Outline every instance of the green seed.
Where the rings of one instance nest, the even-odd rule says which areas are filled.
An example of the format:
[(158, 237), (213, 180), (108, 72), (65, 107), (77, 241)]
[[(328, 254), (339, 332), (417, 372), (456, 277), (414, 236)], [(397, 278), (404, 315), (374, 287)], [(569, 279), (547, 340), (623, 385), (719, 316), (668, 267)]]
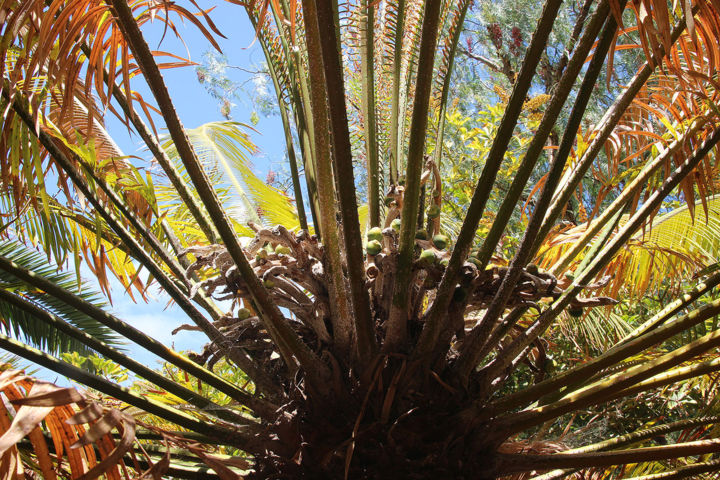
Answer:
[(384, 200), (385, 205), (389, 207), (390, 206), (395, 202), (395, 199), (393, 197), (389, 196), (386, 196)]
[(399, 232), (400, 230), (401, 225), (401, 221), (398, 217), (391, 222), (391, 228)]
[(434, 251), (429, 249), (427, 249), (422, 251), (418, 260), (422, 264), (430, 265), (436, 261), (436, 256)]
[(374, 227), (367, 232), (367, 238), (370, 242), (374, 240), (379, 242), (382, 241), (383, 236), (381, 228), (378, 227)]
[(244, 320), (248, 318), (252, 315), (249, 309), (245, 308), (240, 308), (238, 311), (237, 318), (240, 320)]
[(269, 289), (274, 288), (275, 284), (275, 283), (273, 280), (269, 279), (263, 281), (264, 286)]
[(415, 237), (417, 239), (423, 240), (427, 240), (428, 238), (428, 233), (426, 230), (422, 229), (416, 232)]
[(279, 245), (275, 248), (275, 252), (279, 254), (288, 255), (291, 253), (291, 249), (288, 247), (284, 245)]
[(376, 240), (372, 240), (368, 242), (366, 246), (366, 250), (367, 254), (373, 256), (379, 254), (382, 250), (382, 246), (380, 242)]
[(437, 218), (440, 214), (440, 207), (436, 204), (432, 204), (428, 210), (427, 213), (428, 218)]
[(539, 272), (537, 265), (533, 264), (528, 264), (526, 268), (527, 273), (529, 273), (533, 275), (537, 275)]
[(440, 250), (444, 250), (448, 246), (449, 242), (449, 238), (447, 236), (440, 234), (433, 236), (433, 245)]

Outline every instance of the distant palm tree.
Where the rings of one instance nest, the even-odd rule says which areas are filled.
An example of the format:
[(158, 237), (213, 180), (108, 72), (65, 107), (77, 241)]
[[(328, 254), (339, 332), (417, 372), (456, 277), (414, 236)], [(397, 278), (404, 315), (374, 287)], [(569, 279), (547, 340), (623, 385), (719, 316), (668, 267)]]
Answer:
[[(130, 326), (22, 256), (19, 243), (0, 252), (0, 298), (7, 335), (0, 335), (1, 348), (91, 387), (91, 394), (58, 388), (11, 373), (0, 375), (0, 391), (19, 408), (0, 416), (0, 468), (8, 478), (20, 478), (35, 460), (43, 477), (154, 476), (235, 478), (243, 468), (251, 478), (603, 478), (697, 478), (720, 469), (712, 409), (694, 408), (664, 424), (643, 404), (655, 391), (683, 382), (705, 382), (710, 403), (718, 359), (720, 301), (702, 299), (720, 282), (718, 273), (684, 285), (691, 289), (659, 306), (623, 337), (606, 339), (611, 348), (579, 359), (563, 355), (556, 327), (564, 319), (617, 303), (619, 296), (641, 292), (688, 272), (674, 265), (705, 255), (692, 244), (666, 246), (669, 262), (652, 255), (654, 244), (641, 235), (658, 211), (681, 199), (691, 208), (699, 196), (705, 216), (718, 220), (709, 198), (717, 175), (712, 157), (719, 142), (716, 69), (720, 59), (720, 17), (716, 1), (635, 1), (626, 14), (624, 0), (601, 0), (578, 19), (578, 34), (526, 150), (499, 205), (487, 204), (557, 16), (561, 14), (561, 0), (546, 2), (486, 157), (476, 159), (482, 170), (457, 238), (443, 236), (442, 206), (451, 200), (441, 174), (453, 62), (469, 1), (412, 0), (336, 3), (324, 0), (235, 2), (250, 15), (275, 88), (294, 188), (295, 203), (251, 174), (245, 157), (253, 148), (241, 125), (221, 122), (186, 131), (179, 120), (159, 68), (185, 63), (172, 55), (170, 64), (158, 64), (139, 28), (154, 18), (173, 32), (176, 19), (192, 22), (212, 42), (218, 33), (207, 12), (194, 13), (171, 1), (8, 0), (1, 4), (3, 129), (0, 137), (3, 235), (39, 247), (60, 267), (85, 259), (107, 294), (110, 272), (131, 292), (143, 295), (150, 280), (161, 287), (211, 343), (189, 360)], [(613, 56), (628, 48), (643, 48), (647, 59), (588, 136), (579, 128), (599, 74)], [(42, 335), (58, 330), (149, 382), (130, 390), (15, 339), (43, 347)], [(563, 439), (593, 427), (592, 415), (608, 418), (617, 399), (638, 397), (630, 432), (572, 449)], [(105, 112), (116, 113), (143, 140), (162, 172), (140, 169), (134, 159), (122, 155), (102, 125)], [(522, 238), (507, 259), (498, 248), (518, 202), (533, 194)], [(108, 343), (110, 331), (164, 359), (166, 371), (156, 373)], [(593, 218), (570, 232), (557, 221), (574, 195)], [(626, 263), (615, 269), (627, 249), (642, 247), (652, 278)], [(567, 120), (556, 150), (543, 151), (568, 97)], [(129, 87), (131, 76), (143, 78), (155, 98), (152, 106)], [(158, 110), (170, 135), (165, 142), (155, 134), (150, 109)], [(358, 208), (357, 177), (367, 180), (367, 208)], [(6, 327), (29, 318), (42, 328), (32, 333)], [(596, 199), (582, 196), (583, 179), (601, 184)]]

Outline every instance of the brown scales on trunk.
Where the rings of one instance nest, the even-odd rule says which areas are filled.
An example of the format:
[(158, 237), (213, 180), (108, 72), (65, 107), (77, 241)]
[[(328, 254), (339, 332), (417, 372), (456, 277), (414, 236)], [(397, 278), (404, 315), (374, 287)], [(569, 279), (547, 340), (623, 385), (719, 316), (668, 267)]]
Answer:
[[(444, 367), (455, 362), (465, 333), (475, 327), (476, 321), (464, 320), (468, 313), (487, 308), (508, 269), (496, 266), (480, 271), (469, 261), (463, 266), (463, 289), (456, 292), (462, 306), (460, 315), (447, 315), (452, 347), (445, 358), (440, 358), (424, 378), (416, 375), (419, 364), (403, 354), (380, 355), (363, 372), (351, 367), (349, 378), (327, 340), (332, 333), (323, 265), (323, 247), (314, 236), (303, 231), (296, 234), (280, 226), (270, 230), (256, 227), (256, 236), (244, 249), (258, 278), (262, 279), (274, 301), (290, 313), (291, 324), (300, 337), (334, 368), (327, 391), (314, 391), (300, 373), (285, 389), (289, 398), (264, 433), (268, 454), (258, 458), (256, 478), (343, 478), (347, 471), (348, 478), (476, 478), (483, 472), (495, 479), (496, 461), (493, 454), (505, 439), (502, 431), (494, 431), (491, 420), (476, 424), (465, 420), (462, 414), (478, 404), (479, 386), (472, 383), (465, 389)], [(188, 268), (187, 275), (205, 269), (205, 281), (197, 286), (221, 300), (233, 300), (233, 311), (214, 323), (227, 338), (253, 353), (267, 372), (283, 373), (283, 362), (274, 352), (274, 346), (257, 316), (245, 317), (253, 308), (246, 289), (226, 250), (221, 246), (190, 248), (197, 260)], [(434, 247), (430, 241), (417, 239), (412, 278), (408, 343), (416, 343), (422, 329), (426, 305), (432, 300), (445, 268), (442, 261), (449, 254)], [(385, 285), (392, 285), (397, 255), (397, 233), (392, 227), (383, 230), (383, 251), (367, 257), (365, 266), (377, 340), (382, 342), (390, 299)], [(555, 277), (530, 266), (520, 277), (507, 308), (536, 307), (539, 301), (558, 298), (570, 283), (566, 277), (559, 283)], [(576, 308), (616, 304), (615, 300), (606, 297), (577, 298), (570, 304)], [(211, 343), (197, 359), (212, 365), (223, 354)], [(422, 251), (433, 251), (434, 260), (420, 259)], [(528, 361), (537, 372), (545, 368), (541, 362)], [(515, 328), (504, 342), (523, 330)]]

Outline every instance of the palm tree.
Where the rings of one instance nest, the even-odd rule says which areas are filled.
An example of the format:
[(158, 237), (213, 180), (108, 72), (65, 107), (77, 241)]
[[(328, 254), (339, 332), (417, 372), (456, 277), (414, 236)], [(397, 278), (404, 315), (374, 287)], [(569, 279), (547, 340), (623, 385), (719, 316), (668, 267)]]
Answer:
[[(720, 335), (713, 325), (720, 301), (705, 298), (720, 281), (718, 274), (682, 284), (690, 289), (656, 308), (605, 351), (550, 367), (548, 342), (558, 340), (556, 327), (562, 320), (616, 304), (627, 284), (604, 278), (630, 244), (651, 253), (653, 242), (641, 240), (657, 212), (682, 199), (691, 211), (698, 196), (706, 216), (716, 170), (709, 158), (719, 141), (716, 73), (720, 18), (715, 1), (642, 1), (602, 0), (577, 19), (577, 37), (537, 125), (517, 129), (531, 138), (498, 206), (488, 202), (560, 10), (561, 0), (547, 0), (487, 152), (472, 197), (452, 246), (440, 211), (451, 199), (441, 175), (453, 64), (469, 1), (411, 0), (336, 3), (325, 0), (234, 1), (252, 20), (276, 91), (295, 192), (295, 206), (242, 168), (247, 139), (237, 124), (216, 124), (188, 132), (177, 116), (160, 67), (140, 28), (150, 20), (162, 21), (171, 32), (177, 19), (191, 22), (211, 40), (219, 34), (206, 11), (193, 12), (174, 2), (106, 0), (5, 0), (0, 7), (2, 50), (3, 159), (0, 172), (7, 237), (38, 243), (58, 265), (85, 257), (105, 289), (112, 272), (131, 291), (144, 293), (143, 269), (210, 340), (204, 351), (190, 359), (166, 347), (5, 250), (0, 256), (2, 304), (74, 339), (153, 384), (141, 394), (2, 334), (0, 347), (90, 387), (94, 394), (53, 387), (11, 373), (0, 378), (0, 390), (19, 408), (0, 442), (4, 470), (19, 478), (23, 447), (31, 447), (44, 477), (53, 477), (50, 452), (67, 454), (73, 477), (129, 474), (193, 476), (202, 462), (223, 479), (239, 475), (232, 467), (251, 468), (250, 478), (565, 478), (578, 471), (625, 478), (688, 478), (718, 471), (720, 442), (709, 428), (719, 420), (700, 407), (681, 419), (650, 427), (647, 419), (608, 439), (570, 449), (562, 440), (577, 416), (605, 415), (619, 399), (647, 396), (680, 382), (712, 381), (720, 365), (715, 351)], [(635, 42), (647, 58), (594, 127), (582, 124), (586, 108), (603, 66)], [(118, 151), (101, 122), (104, 111), (116, 113), (146, 144), (163, 173), (144, 175)], [(106, 328), (163, 358), (169, 369), (204, 386), (150, 369), (66, 320), (56, 305), (87, 320), (86, 328)], [(519, 244), (505, 257), (499, 248), (511, 218), (528, 191), (534, 195)], [(558, 220), (574, 195), (593, 216), (581, 229), (568, 232)], [(573, 98), (557, 148), (545, 154), (544, 147), (569, 98)], [(154, 107), (131, 89), (130, 77), (141, 77), (153, 94)], [(160, 111), (170, 141), (160, 141), (151, 122), (150, 108)], [(662, 288), (671, 288), (660, 279), (679, 271), (669, 260), (653, 275)], [(710, 332), (681, 343), (682, 334), (701, 325)], [(594, 199), (581, 194), (589, 181), (601, 184)], [(367, 202), (367, 232), (360, 221), (358, 198)], [(367, 191), (358, 196), (356, 177), (367, 179)], [(242, 374), (231, 377), (212, 371), (219, 366)], [(305, 212), (301, 168), (304, 172), (309, 216)], [(36, 427), (44, 417), (49, 442)], [(220, 444), (230, 456), (207, 453)]]

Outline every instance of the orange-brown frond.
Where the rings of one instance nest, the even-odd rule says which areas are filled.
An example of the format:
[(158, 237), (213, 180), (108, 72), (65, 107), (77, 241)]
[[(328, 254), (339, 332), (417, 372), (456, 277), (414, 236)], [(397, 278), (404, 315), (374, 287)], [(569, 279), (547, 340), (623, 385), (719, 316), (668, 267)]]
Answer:
[[(88, 98), (94, 89), (104, 107), (109, 106), (112, 93), (118, 82), (122, 87), (126, 98), (132, 100), (134, 95), (129, 83), (137, 70), (122, 34), (115, 22), (110, 8), (102, 0), (55, 0), (49, 3), (42, 0), (6, 0), (0, 8), (4, 15), (4, 20), (0, 25), (0, 36), (4, 48), (0, 48), (0, 76), (9, 83), (1, 88), (8, 88), (13, 95), (17, 90), (28, 96), (38, 115), (42, 104), (41, 89), (61, 88), (63, 93), (56, 100), (60, 108), (60, 118), (69, 114), (77, 88), (83, 88)], [(179, 38), (174, 19), (186, 20), (192, 24), (219, 50), (215, 36), (222, 36), (206, 12), (200, 9), (195, 14), (173, 2), (134, 1), (131, 6), (139, 24), (158, 20), (167, 31), (171, 31)], [(174, 56), (178, 61), (164, 64), (165, 68), (188, 65), (185, 59)], [(81, 87), (80, 77), (85, 78)]]

